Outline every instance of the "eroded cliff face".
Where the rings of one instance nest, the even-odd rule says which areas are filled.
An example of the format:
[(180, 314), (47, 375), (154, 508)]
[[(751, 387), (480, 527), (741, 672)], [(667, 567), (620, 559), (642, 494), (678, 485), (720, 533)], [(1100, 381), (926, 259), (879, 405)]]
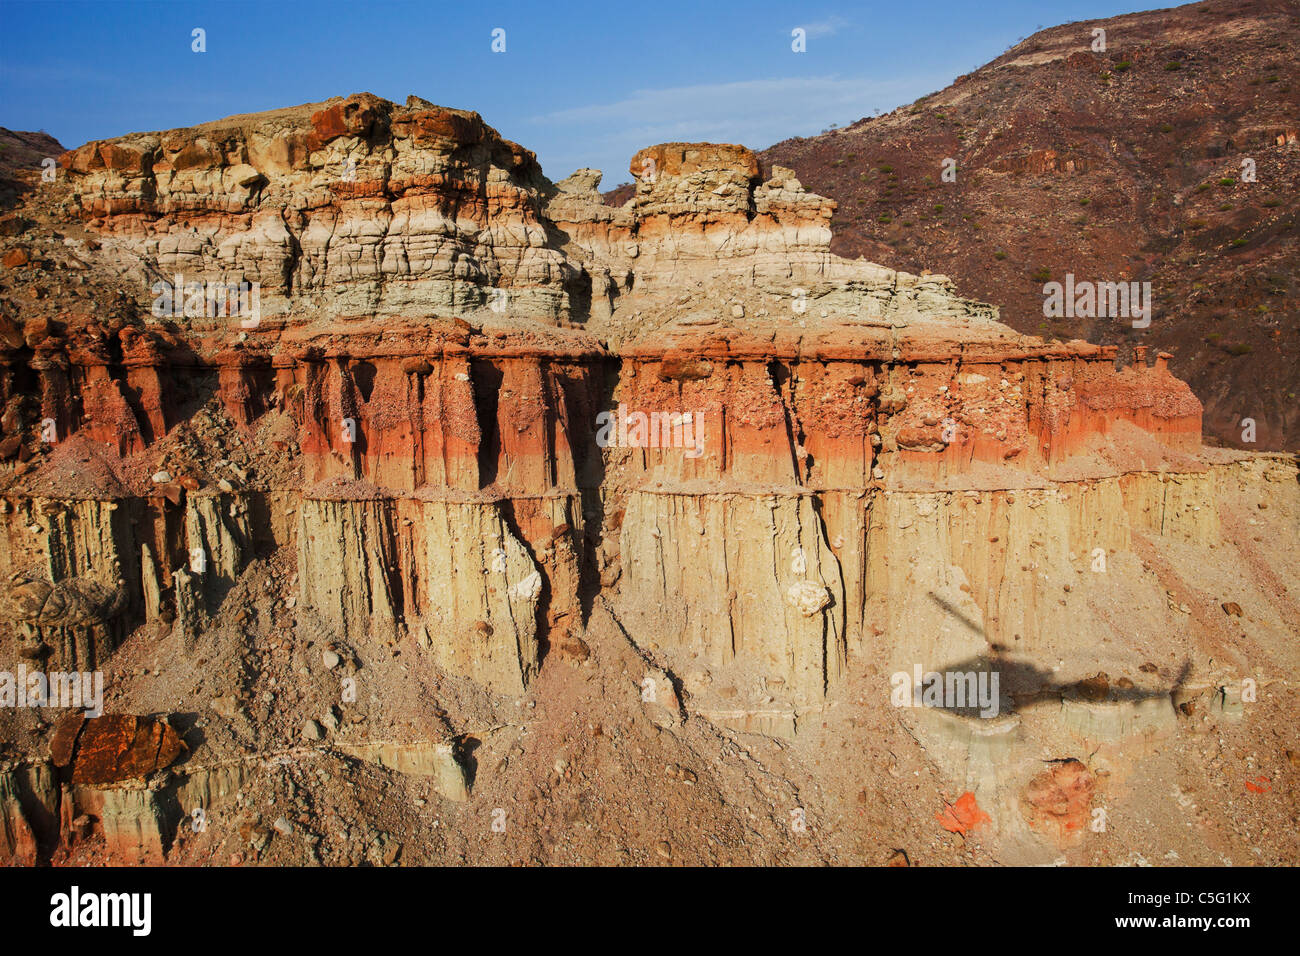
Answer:
[[(89, 145), (64, 156), (77, 262), (122, 274), (145, 312), (157, 304), (155, 283), (258, 284), (255, 311), (99, 317), (75, 302), (5, 328), (0, 387), (6, 415), (0, 559), (12, 624), (4, 658), (52, 671), (121, 666), (108, 696), (117, 707), (204, 712), (177, 722), (195, 746), (173, 767), (89, 784), (68, 779), (40, 753), (44, 723), (14, 724), (21, 746), (0, 774), (2, 844), (19, 860), (70, 852), (98, 834), (121, 859), (183, 858), (193, 838), (182, 822), (193, 807), (225, 807), (258, 773), (232, 755), (262, 752), (301, 762), (342, 758), (433, 781), (439, 800), (464, 801), (507, 780), (519, 707), (545, 705), (559, 666), (594, 673), (603, 694), (683, 742), (702, 725), (796, 741), (832, 726), (852, 740), (861, 713), (895, 720), (953, 794), (969, 789), (989, 815), (995, 858), (1038, 863), (1080, 842), (1079, 821), (1158, 736), (1184, 734), (1249, 680), (1286, 682), (1296, 669), (1299, 498), (1294, 461), (1201, 448), (1199, 402), (1145, 347), (1122, 369), (1113, 349), (1020, 337), (938, 275), (911, 276), (829, 254), (831, 204), (778, 167), (765, 182), (743, 146), (665, 143), (632, 158), (637, 195), (622, 209), (602, 205), (593, 170), (552, 185), (529, 154), (469, 114), (411, 99), (404, 108), (368, 95)], [(915, 672), (998, 673), (991, 716), (949, 707), (896, 708), (890, 678)], [(165, 698), (140, 683), (162, 654), (175, 677)], [(1043, 777), (1043, 760), (1086, 760)], [(469, 755), (488, 739), (501, 763)]]
[(78, 178), (76, 213), (109, 237), (123, 257), (138, 255), (142, 269), (210, 279), (227, 275), (261, 284), (263, 309), (273, 316), (289, 309), (315, 309), (341, 316), (392, 314), (413, 308), (425, 313), (482, 304), (485, 286), (509, 287), (518, 313), (552, 321), (569, 314), (572, 269), (554, 248), (540, 206), (544, 179), (532, 153), (501, 138), (474, 113), (440, 108), (413, 97), (404, 108), (363, 93), (343, 101), (230, 118), (200, 127), (92, 143), (63, 156), (64, 166)]

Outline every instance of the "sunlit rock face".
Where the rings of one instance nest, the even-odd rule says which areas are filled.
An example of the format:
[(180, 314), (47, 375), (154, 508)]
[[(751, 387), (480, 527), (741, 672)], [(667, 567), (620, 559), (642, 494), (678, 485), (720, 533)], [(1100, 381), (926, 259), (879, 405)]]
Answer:
[[(0, 648), (37, 650), (82, 667), (110, 660), (126, 637), (172, 642), (181, 658), (218, 658), (203, 636), (232, 629), (255, 646), (256, 580), (274, 563), (287, 590), (271, 604), (278, 648), (309, 646), (328, 671), (327, 719), (308, 721), (307, 742), (350, 733), (346, 752), (428, 770), (456, 800), (467, 793), (451, 744), (461, 707), (520, 706), (557, 662), (603, 667), (582, 639), (594, 613), (614, 619), (662, 693), (642, 699), (662, 730), (692, 719), (790, 739), (833, 714), (850, 685), (875, 671), (1004, 669), (998, 732), (943, 710), (908, 717), (917, 741), (998, 820), (1006, 840), (1072, 842), (1092, 794), (1091, 777), (1038, 778), (1041, 747), (1068, 756), (1087, 738), (1120, 763), (1132, 738), (1170, 731), (1174, 704), (1167, 675), (1147, 678), (1140, 700), (1075, 701), (1069, 689), (1098, 671), (1142, 676), (1152, 634), (1201, 663), (1180, 614), (1164, 600), (1172, 575), (1203, 589), (1222, 568), (1272, 555), (1275, 576), (1294, 581), (1297, 559), (1265, 542), (1239, 554), (1232, 532), (1261, 501), (1274, 521), (1300, 518), (1293, 462), (1202, 448), (1199, 403), (1158, 353), (1117, 369), (1114, 349), (1021, 336), (997, 321), (997, 308), (962, 298), (943, 275), (909, 275), (829, 253), (831, 204), (779, 167), (764, 181), (753, 153), (737, 145), (663, 143), (634, 156), (635, 195), (619, 209), (603, 204), (591, 169), (552, 184), (528, 151), (503, 139), (474, 113), (359, 96), (88, 145), (65, 155), (69, 212), (95, 239), (82, 250), (87, 269), (114, 269), (138, 290), (137, 316), (100, 317), (68, 305), (8, 329), (0, 356), (6, 463), (0, 562), (22, 634)], [(456, 688), (434, 741), (396, 741), (351, 728), (333, 681), (369, 679), (356, 659), (399, 661), (400, 680)], [(176, 823), (158, 804), (84, 780), (78, 804), (107, 813), (119, 853), (153, 860), (167, 855)], [(190, 283), (256, 287), (257, 302), (234, 313), (188, 308)], [(198, 752), (184, 787), (215, 789), (227, 771)], [(11, 811), (10, 852), (31, 855), (35, 831)], [(1055, 695), (1056, 711), (1020, 717), (1011, 699)], [(1140, 609), (1146, 637), (1128, 641), (1117, 605)], [(1199, 662), (1182, 686), (1206, 686), (1224, 676)], [(1295, 602), (1260, 625), (1272, 638), (1284, 633)]]

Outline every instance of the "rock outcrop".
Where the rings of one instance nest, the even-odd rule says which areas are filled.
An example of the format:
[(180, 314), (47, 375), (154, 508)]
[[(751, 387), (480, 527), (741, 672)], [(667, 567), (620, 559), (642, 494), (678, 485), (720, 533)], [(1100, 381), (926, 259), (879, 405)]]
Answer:
[[(73, 667), (99, 667), (128, 634), (183, 635), (184, 656), (197, 661), (206, 628), (232, 627), (255, 648), (269, 623), (250, 619), (249, 575), (273, 559), (293, 564), (293, 593), (266, 610), (288, 645), (323, 648), (330, 681), (358, 683), (353, 657), (390, 656), (485, 706), (521, 704), (552, 658), (596, 666), (579, 633), (599, 600), (643, 655), (657, 727), (679, 729), (683, 717), (790, 739), (831, 714), (848, 687), (879, 671), (998, 671), (1003, 715), (991, 723), (943, 709), (904, 718), (939, 766), (993, 816), (992, 832), (1035, 862), (1036, 832), (1069, 843), (1092, 792), (1077, 779), (1037, 778), (1043, 746), (1067, 759), (1082, 739), (1118, 768), (1128, 745), (1177, 723), (1168, 675), (1150, 679), (1136, 698), (1078, 702), (1067, 689), (1097, 670), (1137, 675), (1158, 635), (1185, 634), (1185, 618), (1165, 595), (1205, 586), (1207, 568), (1270, 566), (1268, 581), (1240, 584), (1269, 643), (1300, 619), (1292, 587), (1300, 567), (1285, 542), (1242, 543), (1245, 500), (1284, 524), (1300, 518), (1293, 461), (1200, 447), (1201, 403), (1145, 346), (1121, 369), (1115, 348), (1023, 337), (997, 321), (997, 308), (961, 298), (945, 276), (903, 274), (830, 253), (833, 206), (778, 166), (766, 180), (744, 146), (667, 143), (634, 156), (635, 195), (620, 209), (602, 204), (594, 170), (551, 184), (530, 154), (466, 112), (362, 96), (87, 145), (64, 156), (71, 212), (95, 238), (86, 260), (115, 263), (138, 283), (140, 311), (154, 310), (157, 283), (257, 286), (257, 308), (100, 319), (73, 311), (26, 321), (0, 354), (0, 394), (15, 443), (4, 479), (0, 566), (24, 631)], [(92, 814), (126, 858), (161, 859), (173, 842), (182, 786), (162, 794), (86, 771), (86, 757), (71, 761), (72, 784), (101, 787)], [(432, 752), (396, 739), (353, 739), (333, 707), (301, 733), (312, 746), (436, 781), (447, 799), (464, 800), (469, 781), (443, 727)], [(31, 856), (35, 829), (8, 801), (3, 834), (12, 856)], [(116, 760), (140, 779), (169, 768), (181, 739), (164, 731), (153, 761)], [(273, 703), (279, 690), (219, 706), (233, 728)], [(1225, 680), (1188, 637), (1176, 648), (1199, 661), (1180, 689)], [(1144, 616), (1141, 639), (1127, 634), (1135, 608)]]
[(178, 274), (190, 281), (246, 281), (260, 284), (262, 309), (272, 316), (296, 307), (343, 316), (393, 314), (408, 309), (448, 311), (485, 304), (491, 288), (509, 291), (515, 312), (552, 321), (570, 313), (576, 276), (551, 242), (538, 204), (543, 178), (533, 153), (499, 137), (476, 113), (425, 105), (398, 107), (367, 93), (343, 100), (232, 118), (198, 127), (92, 143), (64, 155), (63, 162), (78, 182), (77, 214), (105, 233), (123, 256), (139, 256), (143, 269), (165, 281)]

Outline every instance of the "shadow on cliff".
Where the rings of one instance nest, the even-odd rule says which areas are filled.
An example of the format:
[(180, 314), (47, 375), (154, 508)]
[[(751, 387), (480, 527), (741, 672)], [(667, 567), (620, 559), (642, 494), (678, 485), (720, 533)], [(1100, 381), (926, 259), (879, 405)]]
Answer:
[[(939, 672), (946, 680), (948, 674), (976, 675), (976, 687), (990, 688), (991, 674), (997, 674), (999, 700), (998, 715), (1015, 713), (1043, 704), (1059, 705), (1062, 698), (1104, 704), (1134, 703), (1159, 698), (1172, 698), (1185, 684), (1191, 669), (1190, 662), (1185, 660), (1173, 682), (1168, 687), (1140, 688), (1123, 677), (1112, 683), (1108, 675), (1099, 673), (1092, 677), (1066, 683), (1059, 681), (1052, 670), (1006, 656), (1004, 646), (989, 642), (993, 653), (972, 657), (949, 665)], [(988, 640), (982, 628), (948, 602), (929, 591), (930, 598), (973, 632)], [(939, 708), (964, 717), (980, 718), (980, 706), (954, 707), (952, 701), (946, 700)]]
[[(600, 490), (604, 485), (606, 469), (603, 451), (597, 443), (595, 425), (599, 412), (614, 407), (614, 395), (620, 376), (621, 364), (616, 361), (588, 367), (587, 375), (581, 378), (563, 378), (561, 384), (571, 421), (578, 425), (570, 429), (569, 442), (572, 451), (582, 513), (582, 533), (579, 566), (579, 599), (583, 626), (589, 621), (594, 601), (602, 587), (599, 560), (600, 545), (605, 531), (605, 502)], [(583, 427), (582, 423), (590, 423), (591, 427)]]
[[(1190, 663), (1185, 661), (1173, 683), (1166, 687), (1142, 688), (1129, 682), (1113, 683), (1103, 674), (1068, 683), (1059, 681), (1050, 669), (995, 654), (969, 658), (946, 666), (940, 672), (942, 689), (947, 691), (940, 704), (925, 706), (944, 710), (964, 718), (987, 719), (981, 712), (992, 703), (992, 675), (997, 675), (997, 711), (987, 717), (1015, 714), (1043, 705), (1059, 707), (1063, 699), (1106, 705), (1134, 704), (1153, 699), (1172, 699), (1184, 684), (1190, 670)], [(977, 701), (972, 707), (971, 696), (951, 697), (950, 681), (956, 675), (974, 675), (975, 683), (966, 685)], [(910, 673), (908, 687), (915, 674)], [(928, 686), (923, 675), (923, 688)]]
[(927, 596), (949, 614), (954, 617), (975, 634), (987, 640), (987, 637), (982, 627), (965, 615), (952, 604), (932, 592), (928, 592)]
[(478, 761), (475, 753), (482, 745), (482, 741), (471, 734), (462, 734), (453, 740), (455, 758), (465, 771), (466, 785), (472, 790), (478, 772)]
[[(505, 372), (487, 359), (472, 359), (470, 364), (473, 397), (480, 434), (478, 454), (479, 488), (491, 489), (498, 479), (502, 449), (499, 416), (499, 399)], [(538, 641), (538, 667), (543, 663), (549, 651), (550, 610), (552, 598), (552, 585), (546, 566), (538, 557), (533, 545), (521, 529), (512, 499), (503, 494), (497, 502), (497, 510), (509, 533), (526, 552), (540, 579), (540, 588), (535, 609), (535, 630)], [(548, 425), (554, 416), (554, 408), (547, 407)]]
[(187, 748), (178, 760), (176, 766), (182, 766), (192, 758), (193, 754), (199, 750), (206, 741), (206, 736), (200, 723), (200, 719), (203, 715), (198, 712), (190, 711), (174, 712), (166, 716), (166, 720), (170, 725), (181, 737)]
[(473, 397), (480, 433), (478, 452), (479, 486), (485, 489), (496, 482), (501, 453), (501, 441), (498, 420), (499, 396), (504, 373), (487, 359), (471, 359), (471, 378)]
[[(163, 418), (168, 432), (178, 425), (192, 420), (196, 413), (220, 393), (219, 371), (186, 344), (171, 344), (168, 349), (165, 363), (158, 369), (162, 383), (162, 393), (159, 397)], [(110, 375), (120, 386), (126, 400), (137, 420), (147, 444), (165, 436), (153, 435), (142, 391), (128, 384), (120, 343), (116, 337), (110, 337)], [(169, 321), (165, 326), (179, 343), (186, 331)]]
[[(540, 197), (539, 219), (545, 231), (548, 247), (564, 254), (567, 269), (562, 282), (563, 289), (568, 301), (568, 321), (584, 326), (591, 319), (594, 283), (591, 275), (581, 263), (582, 251), (572, 248), (573, 240), (569, 233), (557, 226), (546, 214), (546, 205), (561, 193), (556, 185), (548, 180), (544, 180), (537, 189)], [(617, 295), (617, 287), (611, 283), (609, 310), (613, 308), (612, 298)], [(569, 255), (572, 250), (576, 255)]]

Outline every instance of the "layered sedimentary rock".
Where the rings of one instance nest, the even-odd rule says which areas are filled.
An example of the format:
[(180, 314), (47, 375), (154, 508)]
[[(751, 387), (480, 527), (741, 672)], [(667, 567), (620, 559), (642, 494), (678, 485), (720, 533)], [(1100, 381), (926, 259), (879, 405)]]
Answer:
[(291, 308), (324, 309), (334, 314), (360, 316), (409, 310), (447, 310), (485, 304), (488, 288), (509, 289), (517, 312), (552, 321), (568, 313), (574, 275), (568, 262), (552, 247), (538, 201), (544, 180), (533, 153), (500, 138), (476, 113), (441, 108), (412, 97), (404, 108), (362, 93), (342, 101), (232, 118), (199, 127), (93, 143), (63, 156), (64, 166), (78, 176), (79, 214), (121, 241), (123, 253), (136, 254), (166, 280), (176, 273), (192, 280), (243, 279), (261, 285), (261, 307), (273, 315)]
[[(250, 564), (285, 549), (297, 560), (293, 615), (325, 647), (416, 648), (436, 672), (496, 699), (519, 700), (602, 599), (645, 653), (660, 726), (676, 727), (683, 712), (741, 730), (789, 736), (833, 705), (846, 684), (876, 670), (1000, 670), (1002, 700), (1048, 700), (1048, 708), (984, 723), (941, 709), (910, 724), (948, 774), (972, 790), (1012, 841), (1046, 830), (1057, 844), (1087, 806), (1080, 781), (1036, 778), (1041, 740), (1124, 744), (1173, 720), (1172, 687), (1153, 678), (1140, 699), (1076, 700), (1067, 689), (1086, 675), (1071, 654), (1083, 646), (1115, 673), (1136, 673), (1145, 650), (1123, 644), (1128, 608), (1141, 608), (1150, 634), (1180, 631), (1163, 598), (1215, 548), (1214, 562), (1268, 563), (1224, 530), (1242, 519), (1213, 503), (1253, 495), (1281, 522), (1297, 518), (1294, 463), (1200, 448), (1200, 403), (1143, 347), (1120, 369), (1114, 349), (1022, 337), (996, 321), (996, 308), (961, 298), (943, 276), (906, 274), (829, 254), (831, 202), (806, 192), (787, 169), (762, 180), (754, 156), (741, 146), (665, 143), (634, 156), (635, 196), (621, 209), (602, 204), (593, 170), (550, 184), (531, 155), (465, 112), (365, 96), (85, 146), (63, 158), (75, 191), (69, 206), (137, 283), (144, 312), (155, 306), (155, 282), (259, 284), (256, 314), (198, 310), (105, 323), (77, 313), (26, 326), (0, 357), (7, 434), (19, 437), (1, 515), (0, 566), (28, 620), (45, 628), (48, 607), (95, 606), (68, 626), (121, 629), (52, 641), (71, 665), (92, 666), (144, 621), (194, 634), (224, 615)], [(128, 855), (154, 859), (169, 842), (138, 790), (115, 786), (101, 808)], [(349, 742), (348, 754), (452, 780), (454, 757), (390, 741)], [(1295, 601), (1270, 585), (1268, 629), (1297, 621)], [(4, 839), (15, 854), (33, 842), (11, 812)], [(1288, 582), (1297, 570), (1288, 557), (1273, 574)]]

